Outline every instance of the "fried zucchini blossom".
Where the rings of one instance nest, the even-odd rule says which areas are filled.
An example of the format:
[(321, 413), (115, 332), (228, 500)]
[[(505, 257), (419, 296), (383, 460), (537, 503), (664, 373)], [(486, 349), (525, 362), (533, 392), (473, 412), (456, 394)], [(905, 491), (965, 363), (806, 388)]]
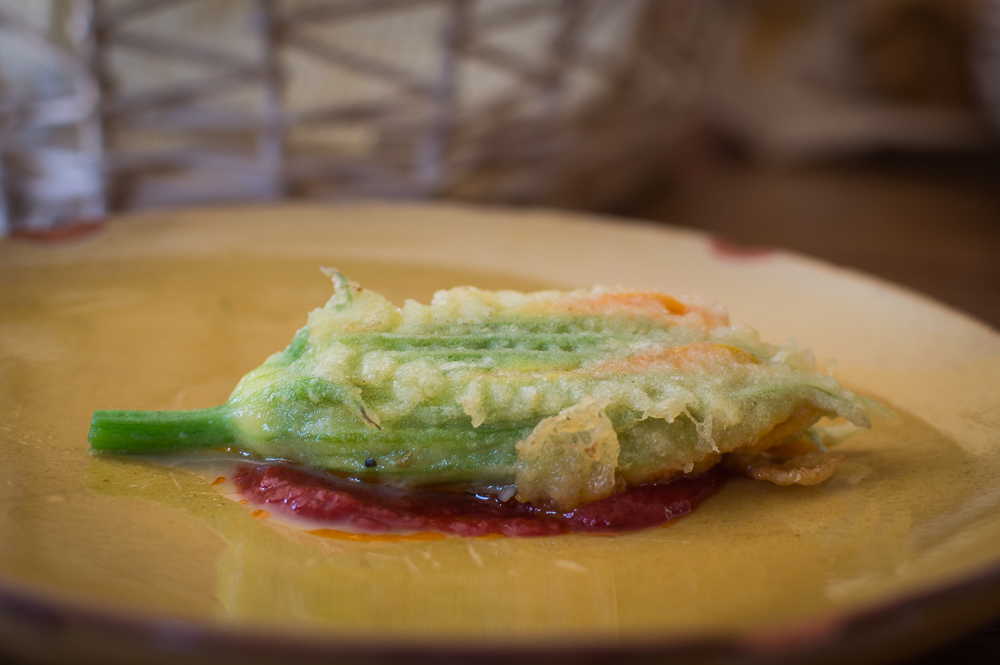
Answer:
[[(429, 305), (409, 300), (401, 307), (329, 269), (336, 292), (324, 307), (314, 310), (288, 346), (242, 379), (225, 405), (190, 411), (96, 411), (89, 438), (95, 452), (163, 454), (205, 448), (231, 449), (261, 460), (283, 460), (334, 473), (405, 487), (449, 485), (564, 510), (614, 494), (626, 486), (701, 473), (728, 456), (749, 474), (781, 484), (820, 482), (831, 474), (841, 455), (824, 451), (816, 424), (822, 417), (840, 418), (867, 428), (871, 403), (842, 388), (832, 377), (819, 372), (809, 351), (763, 343), (751, 328), (730, 325), (725, 310), (693, 298), (675, 298), (655, 292), (605, 288), (527, 293), (461, 287), (436, 293)], [(775, 452), (801, 441), (796, 453), (778, 457)]]

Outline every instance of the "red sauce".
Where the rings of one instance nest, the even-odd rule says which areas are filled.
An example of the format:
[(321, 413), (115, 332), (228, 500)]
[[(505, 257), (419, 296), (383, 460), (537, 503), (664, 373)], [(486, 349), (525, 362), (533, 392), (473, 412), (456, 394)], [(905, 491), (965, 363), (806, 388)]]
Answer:
[[(426, 490), (405, 490), (318, 474), (285, 465), (246, 465), (237, 468), (231, 479), (242, 496), (256, 504), (279, 508), (301, 518), (371, 534), (409, 532), (434, 532), (462, 536), (540, 536), (567, 533), (601, 533), (637, 530), (657, 526), (686, 515), (721, 488), (726, 478), (718, 468), (696, 478), (683, 478), (660, 484), (633, 486), (620, 494), (588, 503), (566, 513), (545, 510), (513, 500), (506, 502), (462, 493)], [(344, 533), (333, 529), (316, 529), (317, 535)]]
[(105, 222), (104, 218), (81, 218), (46, 229), (16, 229), (11, 233), (11, 237), (21, 238), (44, 243), (54, 243), (73, 240), (89, 235), (102, 228)]
[(711, 236), (711, 247), (720, 256), (728, 258), (743, 259), (758, 259), (765, 258), (775, 253), (774, 248), (759, 246), (749, 246), (736, 243), (720, 236)]

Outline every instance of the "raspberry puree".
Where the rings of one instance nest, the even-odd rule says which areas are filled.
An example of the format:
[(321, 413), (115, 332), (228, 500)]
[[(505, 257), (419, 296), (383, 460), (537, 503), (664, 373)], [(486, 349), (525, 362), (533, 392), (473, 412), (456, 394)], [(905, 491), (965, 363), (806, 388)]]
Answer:
[(582, 505), (567, 513), (551, 512), (512, 500), (505, 502), (463, 493), (426, 490), (405, 490), (318, 474), (292, 466), (241, 464), (231, 478), (240, 494), (252, 503), (278, 509), (300, 518), (369, 533), (434, 532), (460, 536), (482, 536), (496, 534), (510, 536), (540, 536), (567, 533), (599, 533), (637, 530), (660, 525), (688, 514), (722, 487), (726, 477), (718, 468), (696, 478), (682, 478), (659, 484), (632, 486), (622, 493)]

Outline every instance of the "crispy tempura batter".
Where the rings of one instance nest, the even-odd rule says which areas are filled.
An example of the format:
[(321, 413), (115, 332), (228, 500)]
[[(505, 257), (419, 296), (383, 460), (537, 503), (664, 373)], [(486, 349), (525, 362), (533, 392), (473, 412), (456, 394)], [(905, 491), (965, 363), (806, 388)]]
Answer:
[(727, 456), (725, 463), (728, 468), (735, 470), (749, 477), (783, 486), (796, 484), (803, 485), (813, 485), (827, 480), (834, 472), (836, 468), (844, 459), (844, 454), (837, 452), (827, 452), (815, 450), (789, 458), (785, 458), (767, 452), (746, 454), (742, 453), (734, 453)]
[(605, 405), (586, 397), (580, 403), (541, 421), (524, 440), (517, 443), (517, 465), (515, 483), (519, 500), (542, 505), (547, 504), (561, 510), (569, 510), (583, 503), (608, 496), (615, 490), (619, 443), (612, 423), (605, 413)]
[(226, 405), (187, 413), (99, 412), (90, 439), (101, 450), (148, 453), (224, 444), (258, 458), (289, 460), (312, 467), (387, 484), (418, 486), (446, 484), (566, 509), (613, 494), (620, 487), (705, 471), (726, 455), (748, 474), (782, 484), (819, 482), (831, 474), (840, 456), (816, 452), (782, 458), (769, 448), (802, 438), (822, 417), (841, 417), (859, 426), (868, 426), (867, 404), (817, 369), (812, 355), (792, 344), (782, 348), (762, 342), (753, 329), (730, 325), (724, 309), (689, 297), (672, 297), (650, 291), (602, 288), (526, 293), (459, 288), (437, 292), (429, 305), (408, 301), (401, 307), (329, 270), (336, 292), (326, 305), (313, 311), (290, 345), (243, 378)]

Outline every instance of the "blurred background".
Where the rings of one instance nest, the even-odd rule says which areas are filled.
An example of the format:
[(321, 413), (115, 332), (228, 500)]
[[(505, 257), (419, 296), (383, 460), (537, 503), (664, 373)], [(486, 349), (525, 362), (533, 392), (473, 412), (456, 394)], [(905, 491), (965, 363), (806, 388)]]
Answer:
[(899, 281), (1000, 326), (1000, 0), (166, 0), (0, 0), (0, 234), (49, 238), (94, 224), (112, 212), (171, 206), (277, 199), (438, 198), (495, 204), (540, 205), (618, 214), (705, 229), (741, 245), (789, 247)]
[(1000, 0), (176, 0), (0, 0), (0, 233), (49, 238), (100, 220), (109, 212), (172, 206), (278, 199), (437, 198), (496, 204), (540, 205), (619, 214), (705, 229), (740, 245), (788, 247), (899, 281), (998, 325), (1000, 318)]
[[(1000, 0), (111, 0), (0, 0), (0, 234), (38, 240), (66, 238), (99, 224), (109, 213), (178, 206), (299, 198), (330, 202), (359, 199), (445, 199), (492, 204), (547, 206), (614, 214), (707, 230), (749, 260), (768, 247), (785, 247), (888, 278), (1000, 326)], [(994, 662), (1000, 651), (1000, 625), (943, 652), (953, 662)]]

